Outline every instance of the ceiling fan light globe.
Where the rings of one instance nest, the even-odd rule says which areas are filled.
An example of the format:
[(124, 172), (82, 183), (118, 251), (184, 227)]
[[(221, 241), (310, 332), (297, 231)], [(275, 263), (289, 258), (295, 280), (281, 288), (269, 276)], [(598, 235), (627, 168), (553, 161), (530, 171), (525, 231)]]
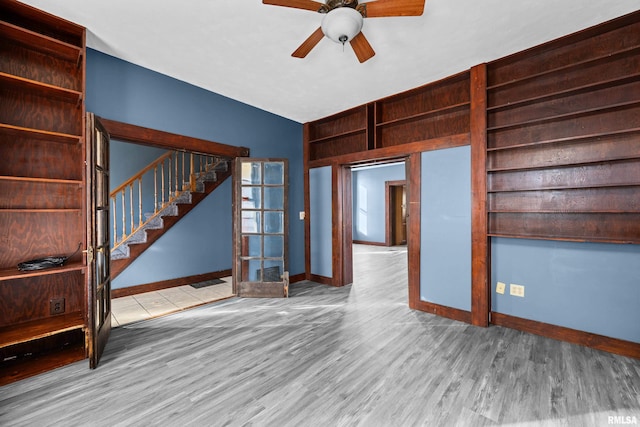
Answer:
[(347, 7), (339, 7), (327, 13), (324, 17), (321, 25), (322, 31), (326, 37), (337, 43), (343, 44), (348, 41), (350, 41), (361, 31), (363, 23), (363, 18), (361, 14), (353, 8)]

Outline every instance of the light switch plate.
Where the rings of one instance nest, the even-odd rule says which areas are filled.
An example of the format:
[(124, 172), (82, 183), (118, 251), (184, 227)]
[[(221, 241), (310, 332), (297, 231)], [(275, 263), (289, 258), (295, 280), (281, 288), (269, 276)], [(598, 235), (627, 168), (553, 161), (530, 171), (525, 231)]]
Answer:
[(496, 293), (500, 294), (504, 294), (506, 286), (506, 284), (502, 282), (497, 282), (496, 289)]

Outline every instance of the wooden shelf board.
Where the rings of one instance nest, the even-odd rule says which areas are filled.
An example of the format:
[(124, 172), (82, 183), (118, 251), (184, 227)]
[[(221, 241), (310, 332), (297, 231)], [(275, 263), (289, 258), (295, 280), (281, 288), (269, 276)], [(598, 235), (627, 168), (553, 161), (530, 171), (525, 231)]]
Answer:
[(605, 159), (601, 159), (590, 161), (585, 161), (576, 163), (554, 164), (534, 166), (511, 167), (499, 168), (487, 168), (487, 173), (533, 170), (539, 170), (574, 167), (584, 166), (614, 162), (634, 160), (640, 160), (640, 153), (636, 156), (625, 156), (613, 157)]
[(514, 101), (503, 104), (499, 104), (487, 107), (487, 111), (489, 114), (498, 112), (499, 111), (518, 107), (550, 100), (556, 98), (560, 98), (577, 94), (630, 83), (640, 79), (640, 72), (628, 76), (602, 81), (554, 92), (548, 93)]
[(82, 208), (20, 208), (10, 208), (6, 209), (0, 208), (0, 213), (78, 213), (82, 212)]
[(540, 191), (563, 190), (593, 189), (602, 188), (632, 187), (636, 187), (640, 185), (640, 183), (611, 183), (613, 184), (595, 185), (573, 186), (556, 186), (533, 188), (521, 188), (511, 189), (497, 190), (487, 189), (487, 193), (504, 193), (519, 192)]
[(624, 49), (617, 52), (591, 58), (581, 61), (576, 62), (560, 67), (532, 74), (519, 78), (492, 85), (487, 85), (487, 90), (492, 90), (499, 89), (536, 79), (540, 77), (560, 72), (565, 72), (571, 69), (575, 69), (583, 67), (588, 64), (596, 63), (602, 61), (609, 61), (616, 57), (636, 53), (636, 51), (640, 51), (640, 47), (635, 46), (633, 47)]
[(78, 91), (60, 87), (32, 80), (6, 73), (0, 71), (0, 83), (4, 85), (9, 85), (25, 91), (30, 91), (43, 96), (52, 96), (74, 103), (79, 103), (82, 99), (82, 93)]
[(618, 210), (592, 210), (588, 211), (582, 210), (578, 211), (562, 210), (539, 210), (516, 210), (510, 209), (506, 210), (496, 210), (490, 209), (487, 211), (490, 215), (492, 213), (505, 214), (621, 214), (640, 213), (640, 212), (633, 212)]
[(85, 325), (85, 320), (82, 312), (71, 312), (73, 313), (64, 314), (36, 320), (10, 325), (12, 326), (0, 327), (0, 348), (6, 347), (22, 343), (33, 341), (75, 329), (83, 329)]
[(0, 386), (8, 384), (52, 370), (81, 360), (86, 359), (86, 351), (84, 345), (78, 344), (64, 349), (39, 355), (29, 358), (5, 361), (0, 361)]
[(631, 128), (618, 131), (608, 132), (586, 135), (581, 135), (533, 142), (512, 145), (500, 147), (491, 147), (487, 148), (487, 152), (506, 150), (539, 146), (549, 144), (553, 144), (570, 143), (575, 141), (593, 139), (636, 133), (640, 132), (640, 128)]
[(532, 119), (504, 125), (489, 127), (487, 128), (487, 132), (507, 130), (526, 127), (532, 125), (536, 125), (573, 118), (581, 117), (608, 111), (628, 108), (640, 105), (640, 101), (636, 100), (635, 101), (623, 102), (610, 105), (597, 107), (555, 115), (555, 116)]
[(17, 266), (12, 268), (0, 270), (0, 282), (10, 280), (31, 277), (44, 276), (53, 274), (57, 274), (83, 270), (86, 266), (81, 262), (71, 262), (63, 265), (63, 266), (40, 270), (30, 271), (21, 271), (17, 269)]
[(38, 129), (16, 126), (4, 123), (0, 123), (0, 132), (20, 136), (30, 136), (39, 139), (65, 143), (81, 143), (82, 135), (74, 135)]
[(486, 237), (514, 238), (519, 239), (544, 240), (576, 242), (608, 243), (623, 244), (636, 244), (640, 243), (639, 241), (631, 240), (604, 239), (578, 236), (567, 236), (559, 237), (551, 236), (533, 235), (515, 234), (493, 233), (489, 232)]
[(376, 128), (381, 127), (397, 124), (402, 122), (431, 117), (434, 117), (443, 114), (455, 112), (466, 109), (470, 106), (470, 102), (464, 102), (462, 103), (456, 104), (448, 106), (433, 110), (423, 112), (416, 114), (382, 122), (376, 123)]
[(45, 183), (62, 184), (77, 185), (82, 186), (83, 182), (79, 180), (57, 179), (46, 178), (30, 177), (6, 176), (0, 176), (0, 181), (4, 180), (7, 181), (19, 181), (24, 182)]
[(343, 137), (348, 136), (355, 135), (361, 133), (365, 133), (367, 129), (363, 127), (364, 128), (359, 128), (343, 132), (333, 135), (315, 139), (308, 140), (310, 144), (326, 142), (326, 141)]
[(11, 39), (29, 47), (29, 49), (34, 49), (75, 63), (79, 62), (82, 55), (82, 47), (76, 46), (17, 26), (0, 20), (0, 35), (4, 38)]

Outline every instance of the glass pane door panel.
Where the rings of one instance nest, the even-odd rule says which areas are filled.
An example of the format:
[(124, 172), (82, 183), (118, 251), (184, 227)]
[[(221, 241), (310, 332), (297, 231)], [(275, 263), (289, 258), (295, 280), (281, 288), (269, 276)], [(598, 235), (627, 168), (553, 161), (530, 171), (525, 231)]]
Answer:
[(261, 212), (257, 211), (242, 211), (242, 223), (241, 227), (242, 233), (262, 233), (261, 224)]
[(271, 233), (275, 234), (284, 232), (284, 213), (280, 211), (268, 211), (264, 212), (265, 222), (264, 233)]
[(258, 235), (250, 235), (248, 236), (243, 236), (242, 255), (244, 257), (262, 257), (262, 236)]
[(267, 258), (282, 258), (284, 255), (284, 237), (277, 235), (265, 235), (264, 238), (264, 256)]
[(261, 192), (261, 187), (252, 187), (242, 187), (242, 209), (262, 209)]
[(264, 187), (264, 209), (282, 210), (284, 205), (284, 188), (280, 186), (281, 187)]
[(284, 270), (283, 262), (279, 260), (264, 260), (264, 269), (263, 282), (278, 282), (282, 281), (282, 274)]
[(262, 162), (242, 162), (241, 177), (243, 185), (252, 184), (262, 184)]
[(284, 162), (264, 162), (264, 185), (284, 185)]
[(257, 282), (261, 281), (261, 272), (262, 266), (261, 260), (253, 260), (243, 260), (241, 263), (241, 277), (243, 282)]

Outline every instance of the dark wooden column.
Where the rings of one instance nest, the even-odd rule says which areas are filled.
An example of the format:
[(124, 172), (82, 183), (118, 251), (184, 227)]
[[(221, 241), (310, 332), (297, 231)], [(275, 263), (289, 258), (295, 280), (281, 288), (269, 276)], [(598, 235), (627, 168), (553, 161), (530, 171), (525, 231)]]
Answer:
[(490, 299), (489, 248), (487, 231), (486, 139), (487, 119), (486, 115), (487, 101), (487, 79), (486, 64), (481, 64), (471, 69), (470, 116), (471, 169), (472, 215), (472, 292), (471, 319), (473, 325), (486, 327), (489, 323)]
[(408, 279), (409, 307), (413, 309), (419, 309), (420, 293), (420, 237), (421, 215), (421, 152), (410, 154), (406, 161), (407, 201), (408, 206), (407, 211), (407, 235), (408, 257)]
[(333, 244), (332, 255), (333, 277), (332, 284), (335, 286), (343, 286), (353, 282), (352, 241), (352, 194), (351, 173), (350, 169), (334, 162), (332, 165), (332, 224), (332, 240)]

